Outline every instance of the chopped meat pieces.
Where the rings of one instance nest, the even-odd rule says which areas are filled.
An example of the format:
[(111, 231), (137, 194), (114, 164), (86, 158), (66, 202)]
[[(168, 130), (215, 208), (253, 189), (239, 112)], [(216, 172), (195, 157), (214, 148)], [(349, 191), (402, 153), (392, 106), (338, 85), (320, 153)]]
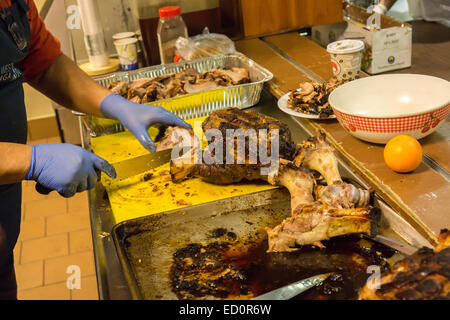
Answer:
[(109, 84), (108, 89), (114, 93), (118, 94), (124, 97), (127, 97), (128, 91), (128, 83), (124, 81), (114, 81)]
[(114, 81), (109, 84), (108, 89), (134, 102), (141, 103), (149, 103), (182, 95), (215, 89), (217, 88), (242, 84), (250, 82), (249, 72), (244, 68), (233, 68), (229, 70), (223, 69), (213, 69), (204, 73), (198, 73), (197, 70), (190, 68), (178, 73), (173, 73), (159, 76), (152, 78), (143, 78), (134, 80), (129, 83), (122, 81)]
[(296, 111), (304, 113), (317, 115), (321, 118), (327, 118), (333, 114), (333, 111), (328, 102), (328, 96), (335, 88), (344, 83), (344, 81), (337, 80), (336, 78), (332, 78), (332, 79), (324, 83), (306, 82), (300, 83), (299, 88), (290, 92), (287, 107)]

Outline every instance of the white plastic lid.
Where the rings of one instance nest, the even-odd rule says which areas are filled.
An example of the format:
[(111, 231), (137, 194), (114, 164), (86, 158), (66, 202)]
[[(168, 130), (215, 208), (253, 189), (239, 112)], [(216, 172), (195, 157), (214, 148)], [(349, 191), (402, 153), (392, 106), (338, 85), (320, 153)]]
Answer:
[(122, 33), (117, 33), (112, 36), (112, 37), (114, 40), (118, 40), (128, 38), (132, 38), (136, 36), (136, 33), (134, 32), (120, 32)]
[(334, 54), (347, 54), (357, 52), (363, 50), (365, 45), (363, 41), (359, 40), (346, 39), (344, 40), (336, 41), (329, 44), (328, 43), (327, 50), (328, 52)]

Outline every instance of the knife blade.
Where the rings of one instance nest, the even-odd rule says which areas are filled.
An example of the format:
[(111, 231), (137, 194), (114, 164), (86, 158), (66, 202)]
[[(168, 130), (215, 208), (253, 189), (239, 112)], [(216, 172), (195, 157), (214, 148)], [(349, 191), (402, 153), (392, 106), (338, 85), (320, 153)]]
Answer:
[(406, 255), (411, 255), (416, 252), (419, 248), (410, 245), (404, 242), (401, 242), (391, 238), (384, 236), (380, 235), (376, 235), (373, 239), (374, 240), (385, 245), (394, 249)]
[(318, 285), (328, 278), (332, 273), (322, 274), (318, 275), (305, 279), (296, 282), (274, 290), (256, 297), (251, 300), (288, 300), (296, 296), (301, 293), (306, 291), (311, 288)]
[(134, 158), (118, 162), (112, 164), (116, 171), (117, 179), (123, 179), (131, 177), (160, 166), (170, 162), (172, 153), (172, 149), (167, 149), (165, 150), (147, 154)]

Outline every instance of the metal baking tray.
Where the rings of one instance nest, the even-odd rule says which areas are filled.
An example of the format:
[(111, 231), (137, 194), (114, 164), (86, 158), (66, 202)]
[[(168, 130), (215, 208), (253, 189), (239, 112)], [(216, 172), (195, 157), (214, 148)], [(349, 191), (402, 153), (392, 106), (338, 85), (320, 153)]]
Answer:
[[(264, 83), (272, 79), (273, 75), (272, 73), (244, 55), (238, 52), (228, 54), (212, 56), (184, 62), (174, 63), (149, 67), (127, 72), (120, 72), (92, 78), (106, 88), (112, 81), (123, 81), (130, 82), (137, 79), (144, 78), (151, 78), (170, 73), (178, 73), (190, 68), (194, 68), (201, 73), (205, 72), (214, 68), (227, 68), (240, 67), (249, 69), (250, 83), (210, 90), (157, 101), (150, 103), (162, 106), (186, 120), (206, 116), (217, 110), (229, 107), (245, 108), (253, 106), (259, 102), (261, 93)], [(119, 122), (112, 120), (102, 119), (88, 116), (82, 121), (92, 136), (99, 136), (124, 131), (124, 127)]]
[[(193, 243), (205, 246), (219, 240), (211, 236), (217, 228), (225, 229), (235, 234), (237, 239), (251, 252), (256, 251), (262, 261), (252, 272), (257, 276), (256, 284), (263, 293), (317, 273), (330, 272), (347, 267), (342, 261), (356, 261), (368, 256), (365, 252), (355, 256), (353, 252), (345, 252), (347, 247), (355, 248), (355, 242), (361, 241), (377, 243), (368, 238), (334, 239), (330, 240), (331, 249), (339, 242), (342, 246), (335, 251), (325, 252), (315, 249), (305, 249), (298, 253), (265, 253), (268, 241), (264, 227), (273, 227), (290, 215), (290, 195), (286, 189), (280, 188), (252, 194), (231, 198), (157, 214), (123, 222), (113, 228), (112, 235), (121, 265), (133, 299), (179, 299), (180, 297), (172, 290), (171, 273), (175, 252)], [(381, 210), (380, 234), (420, 247), (429, 244), (424, 238), (380, 199), (376, 196), (373, 205)], [(365, 282), (369, 276), (365, 263), (363, 267), (352, 265), (345, 272), (354, 282), (347, 281), (347, 289), (335, 298), (339, 299), (354, 294), (355, 286)], [(213, 295), (204, 295), (198, 299), (219, 299)], [(394, 253), (391, 263), (404, 256)], [(312, 291), (306, 298), (317, 298)], [(362, 252), (368, 248), (359, 248)], [(367, 265), (375, 264), (367, 261)], [(377, 254), (383, 250), (377, 249)], [(344, 292), (350, 290), (354, 293)]]

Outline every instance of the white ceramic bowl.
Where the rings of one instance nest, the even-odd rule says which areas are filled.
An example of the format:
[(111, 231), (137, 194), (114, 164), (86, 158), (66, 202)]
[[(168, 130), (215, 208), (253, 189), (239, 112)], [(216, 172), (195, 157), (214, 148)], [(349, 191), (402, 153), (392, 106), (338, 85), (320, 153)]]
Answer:
[(431, 76), (410, 74), (392, 74), (390, 75), (381, 75), (368, 77), (352, 81), (338, 87), (329, 95), (329, 102), (340, 124), (352, 135), (362, 140), (375, 143), (386, 143), (393, 137), (400, 134), (406, 134), (418, 139), (425, 137), (434, 131), (443, 123), (450, 112), (450, 81)]

